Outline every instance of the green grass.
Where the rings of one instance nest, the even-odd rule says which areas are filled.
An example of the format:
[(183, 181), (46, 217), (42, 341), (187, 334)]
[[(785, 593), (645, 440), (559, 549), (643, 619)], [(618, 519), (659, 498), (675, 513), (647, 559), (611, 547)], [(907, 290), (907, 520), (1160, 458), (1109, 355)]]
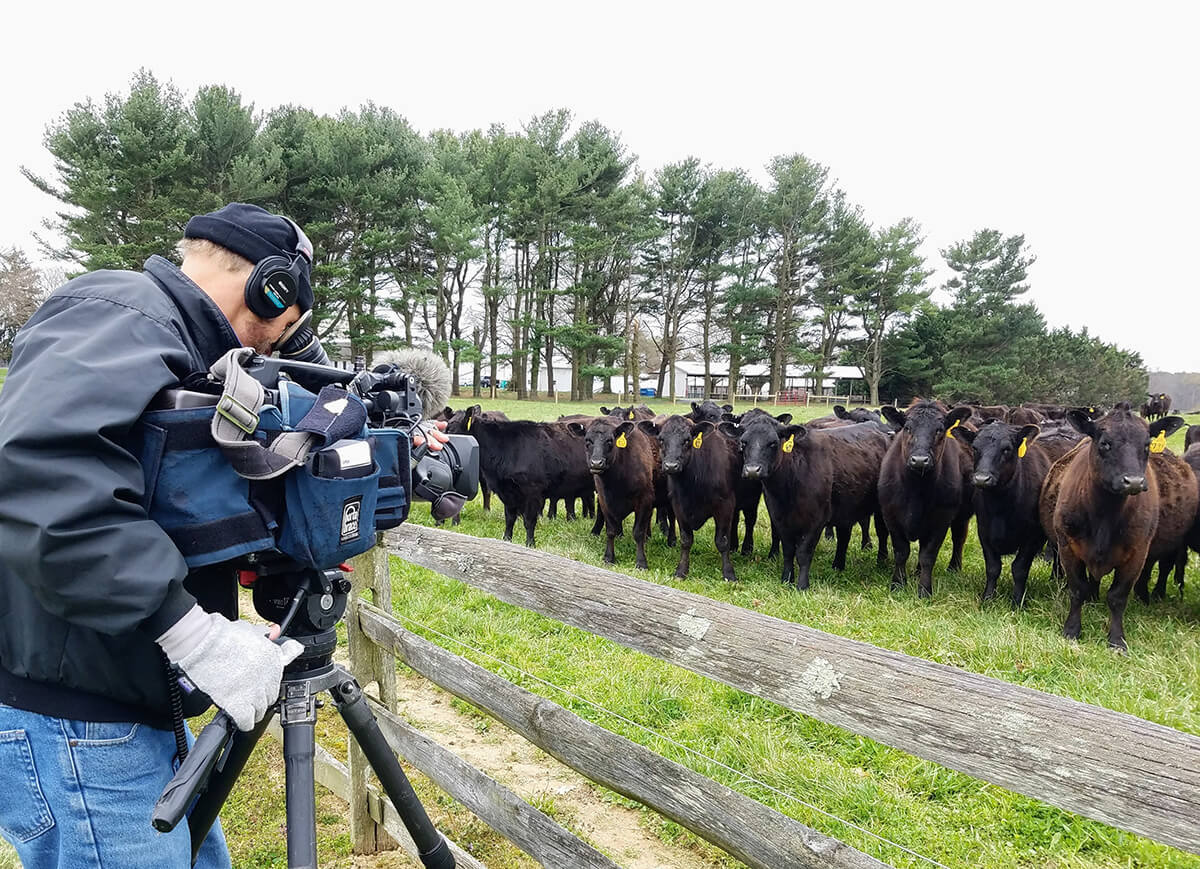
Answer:
[[(396, 612), (417, 632), (595, 721), (899, 867), (930, 865), (744, 778), (751, 777), (949, 866), (1112, 867), (1200, 867), (1200, 858), (1083, 819), (859, 737), (491, 598), (445, 577), (393, 560)], [(1092, 603), (1085, 608), (1083, 640), (1073, 645), (1058, 635), (1067, 609), (1065, 596), (1040, 560), (1031, 572), (1028, 607), (1014, 615), (1002, 601), (980, 607), (984, 565), (973, 530), (962, 573), (951, 576), (940, 558), (932, 601), (917, 600), (914, 589), (893, 594), (872, 553), (852, 547), (849, 568), (840, 575), (830, 570), (831, 547), (823, 541), (814, 560), (812, 590), (802, 594), (778, 584), (778, 563), (766, 559), (769, 529), (763, 509), (753, 559), (734, 558), (741, 582), (723, 582), (710, 531), (698, 532), (689, 580), (672, 579), (677, 553), (655, 535), (648, 546), (649, 572), (635, 571), (630, 534), (617, 541), (618, 570), (855, 639), (1134, 715), (1200, 735), (1200, 584), (1193, 579), (1184, 596), (1147, 607), (1132, 601), (1126, 622), (1131, 654), (1122, 658), (1106, 650), (1107, 607)], [(539, 548), (591, 564), (602, 565), (603, 540), (588, 535), (590, 521), (541, 520), (537, 534)], [(502, 409), (515, 418), (553, 418), (559, 413), (594, 410), (598, 402), (578, 405), (482, 401), (484, 408)], [(460, 532), (500, 538), (504, 517), (498, 501), (487, 515), (478, 500), (466, 507)], [(643, 821), (664, 839), (692, 841), (680, 828), (646, 812)], [(553, 683), (616, 714), (607, 714), (520, 674), (518, 670)], [(506, 667), (437, 636), (424, 625), (508, 662)], [(668, 738), (735, 768), (738, 776), (678, 748)], [(806, 419), (825, 409), (782, 408)], [(428, 512), (419, 506), (410, 521), (429, 524)], [(624, 723), (618, 715), (650, 728), (662, 738)], [(1168, 442), (1178, 452), (1182, 447), (1182, 430)], [(1006, 568), (1000, 595), (1011, 581)]]

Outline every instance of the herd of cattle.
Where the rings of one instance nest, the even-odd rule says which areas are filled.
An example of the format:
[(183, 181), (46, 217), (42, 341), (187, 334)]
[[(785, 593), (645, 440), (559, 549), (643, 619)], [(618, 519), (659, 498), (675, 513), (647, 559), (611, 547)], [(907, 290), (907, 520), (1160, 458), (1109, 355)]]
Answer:
[(756, 408), (739, 415), (710, 401), (694, 404), (687, 415), (657, 415), (646, 406), (601, 408), (602, 416), (573, 415), (551, 422), (519, 421), (477, 406), (442, 412), (448, 431), (471, 434), (479, 441), (485, 510), (494, 492), (505, 506), (505, 540), (511, 540), (516, 518), (522, 518), (529, 547), (544, 505), (564, 501), (569, 519), (581, 497), (585, 516), (594, 515), (593, 535), (606, 530), (605, 562), (615, 563), (614, 541), (632, 513), (637, 567), (647, 568), (645, 547), (654, 514), (668, 545), (681, 544), (676, 577), (687, 577), (695, 531), (712, 518), (724, 579), (736, 580), (732, 555), (738, 548), (738, 517), (745, 519), (741, 555), (750, 556), (759, 505), (765, 500), (772, 533), (770, 556), (782, 551), (782, 581), (807, 589), (814, 550), (822, 534), (837, 538), (833, 569), (843, 570), (853, 529), (860, 526), (862, 548), (870, 548), (870, 523), (874, 521), (878, 565), (886, 568), (891, 541), (893, 589), (906, 585), (911, 547), (918, 544), (918, 594), (932, 595), (934, 562), (948, 533), (952, 540), (949, 570), (959, 569), (972, 515), (987, 566), (983, 600), (995, 597), (1002, 557), (1012, 555), (1012, 607), (1022, 605), (1032, 560), (1044, 551), (1054, 562), (1054, 576), (1065, 576), (1071, 606), (1062, 633), (1078, 639), (1082, 603), (1098, 599), (1101, 578), (1114, 574), (1106, 599), (1110, 610), (1109, 645), (1125, 650), (1123, 616), (1131, 590), (1148, 603), (1152, 568), (1160, 566), (1154, 596), (1164, 597), (1171, 572), (1181, 589), (1189, 549), (1200, 551), (1200, 425), (1189, 428), (1182, 458), (1165, 448), (1165, 438), (1185, 424), (1181, 417), (1164, 415), (1171, 399), (1152, 395), (1155, 408), (1142, 407), (1142, 419), (1125, 403), (1107, 410), (1039, 405), (979, 407), (916, 399), (908, 408), (844, 409), (802, 425)]

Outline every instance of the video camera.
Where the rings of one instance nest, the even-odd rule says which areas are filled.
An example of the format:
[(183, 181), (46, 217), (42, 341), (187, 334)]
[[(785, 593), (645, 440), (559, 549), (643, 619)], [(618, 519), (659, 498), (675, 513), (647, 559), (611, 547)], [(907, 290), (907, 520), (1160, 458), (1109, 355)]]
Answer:
[[(300, 569), (327, 570), (372, 547), (376, 533), (404, 522), (413, 499), (429, 501), (434, 518), (452, 518), (478, 490), (479, 456), (477, 443), (469, 435), (452, 435), (439, 452), (428, 449), (431, 427), (424, 419), (425, 403), (438, 396), (423, 384), (421, 374), (392, 363), (368, 371), (360, 364), (351, 369), (260, 356), (243, 347), (220, 359), (207, 376), (163, 393), (142, 419), (141, 460), (147, 475), (147, 513), (171, 536), (191, 568), (234, 561), (262, 561), (284, 556)], [(444, 362), (413, 350), (413, 367), (425, 366), (427, 380), (446, 375)], [(426, 443), (412, 445), (419, 433)]]

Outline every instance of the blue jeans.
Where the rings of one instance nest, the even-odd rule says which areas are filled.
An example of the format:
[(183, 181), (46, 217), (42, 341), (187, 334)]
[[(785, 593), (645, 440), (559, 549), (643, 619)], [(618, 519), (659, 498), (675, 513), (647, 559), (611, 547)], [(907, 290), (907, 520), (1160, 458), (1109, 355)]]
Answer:
[[(185, 823), (166, 835), (158, 833), (150, 825), (151, 810), (173, 773), (174, 734), (138, 724), (86, 722), (49, 717), (0, 704), (0, 834), (15, 847), (25, 869), (187, 869), (191, 864), (190, 836)], [(195, 866), (205, 869), (229, 869), (231, 863), (219, 822), (204, 840)]]

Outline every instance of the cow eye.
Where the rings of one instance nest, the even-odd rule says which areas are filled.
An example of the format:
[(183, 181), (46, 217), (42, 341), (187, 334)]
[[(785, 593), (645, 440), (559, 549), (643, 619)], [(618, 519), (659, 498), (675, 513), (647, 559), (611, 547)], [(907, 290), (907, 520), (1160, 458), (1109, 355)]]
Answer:
[(1111, 449), (1111, 444), (1106, 441), (1101, 441), (1099, 445), (1100, 452), (1107, 452)]

